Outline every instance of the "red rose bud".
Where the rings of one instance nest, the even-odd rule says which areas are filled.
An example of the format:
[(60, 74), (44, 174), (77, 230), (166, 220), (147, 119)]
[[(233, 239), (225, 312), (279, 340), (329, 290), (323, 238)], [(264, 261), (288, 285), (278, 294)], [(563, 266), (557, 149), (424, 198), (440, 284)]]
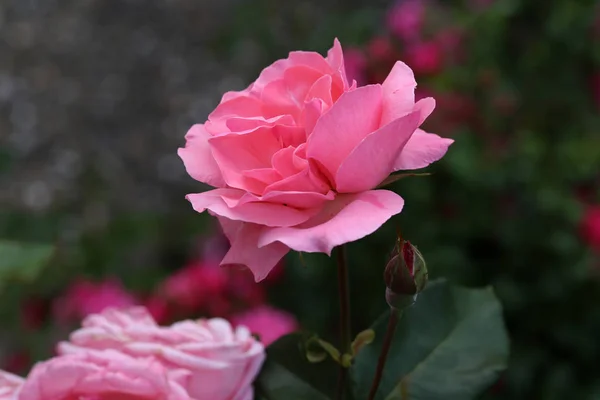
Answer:
[(409, 242), (402, 239), (399, 239), (392, 253), (391, 259), (386, 266), (384, 273), (384, 278), (386, 286), (386, 299), (391, 308), (403, 309), (413, 304), (416, 299), (417, 294), (423, 290), (427, 282), (428, 273), (424, 259), (418, 249)]

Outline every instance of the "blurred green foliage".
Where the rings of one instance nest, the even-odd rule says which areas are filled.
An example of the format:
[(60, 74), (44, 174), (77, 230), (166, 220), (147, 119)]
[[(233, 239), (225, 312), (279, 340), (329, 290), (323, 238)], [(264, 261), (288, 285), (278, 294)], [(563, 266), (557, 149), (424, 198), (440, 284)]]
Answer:
[[(376, 233), (349, 247), (354, 332), (365, 329), (386, 308), (382, 275), (397, 229), (421, 249), (432, 275), (475, 287), (493, 285), (502, 303), (511, 341), (509, 368), (500, 383), (485, 394), (485, 399), (594, 399), (600, 397), (600, 283), (593, 268), (595, 255), (577, 235), (585, 203), (600, 203), (600, 118), (590, 85), (591, 74), (600, 71), (600, 40), (591, 29), (599, 14), (595, 0), (496, 0), (484, 11), (473, 11), (465, 0), (444, 2), (446, 19), (440, 24), (461, 29), (464, 58), (431, 77), (418, 78), (419, 85), (441, 94), (458, 95), (474, 107), (459, 123), (435, 119), (443, 105), (434, 113), (431, 131), (456, 139), (445, 159), (428, 169), (432, 176), (406, 178), (395, 183), (392, 188), (406, 199), (405, 210)], [(118, 275), (131, 290), (146, 291), (193, 254), (197, 236), (215, 229), (210, 217), (195, 215), (180, 194), (168, 213), (117, 212), (105, 227), (86, 229), (81, 236), (62, 238), (68, 206), (37, 215), (6, 209), (0, 217), (0, 237), (12, 240), (57, 243), (60, 251), (54, 262), (33, 282), (5, 286), (0, 307), (3, 328), (17, 347), (32, 348), (34, 358), (49, 355), (55, 338), (49, 320), (43, 329), (25, 335), (18, 307), (25, 299), (40, 298), (48, 304), (77, 274), (94, 278)], [(209, 46), (225, 61), (234, 58), (241, 42), (253, 41), (258, 47), (254, 67), (239, 71), (249, 83), (264, 66), (298, 48), (325, 52), (337, 36), (345, 47), (366, 46), (370, 39), (386, 33), (383, 25), (387, 3), (283, 2), (256, 0), (241, 2)], [(337, 289), (333, 261), (321, 254), (288, 255), (285, 280), (270, 293), (274, 304), (294, 312), (306, 329), (327, 333), (323, 336), (334, 341), (337, 324)], [(0, 170), (11, 164), (10, 155), (0, 150)], [(509, 109), (501, 107), (508, 98)]]

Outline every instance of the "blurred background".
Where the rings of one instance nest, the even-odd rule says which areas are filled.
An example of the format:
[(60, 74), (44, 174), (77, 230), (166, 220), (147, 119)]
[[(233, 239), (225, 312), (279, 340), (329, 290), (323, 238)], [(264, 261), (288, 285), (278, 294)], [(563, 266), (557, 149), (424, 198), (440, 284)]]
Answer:
[(53, 346), (86, 316), (107, 306), (146, 305), (161, 324), (188, 317), (219, 316), (248, 325), (268, 342), (297, 327), (333, 334), (337, 327), (337, 297), (334, 264), (325, 255), (290, 254), (265, 282), (255, 285), (248, 271), (217, 268), (228, 245), (211, 217), (195, 213), (183, 196), (207, 189), (187, 176), (176, 152), (191, 124), (203, 122), (225, 91), (244, 89), (265, 66), (297, 49), (325, 52), (338, 36), (344, 48), (348, 74), (361, 84), (381, 82), (398, 58), (411, 66), (417, 75), (418, 97), (433, 96), (439, 105), (424, 129), (456, 140), (446, 157), (430, 169), (432, 176), (406, 178), (392, 188), (406, 199), (406, 209), (375, 234), (350, 246), (354, 330), (361, 330), (386, 309), (382, 272), (398, 228), (422, 251), (432, 274), (469, 286), (493, 285), (503, 304), (513, 346), (509, 368), (484, 399), (599, 399), (600, 393), (600, 6), (595, 0), (400, 0), (395, 2), (378, 0), (4, 0), (0, 1), (0, 355), (0, 368), (25, 374), (32, 363), (53, 354)]

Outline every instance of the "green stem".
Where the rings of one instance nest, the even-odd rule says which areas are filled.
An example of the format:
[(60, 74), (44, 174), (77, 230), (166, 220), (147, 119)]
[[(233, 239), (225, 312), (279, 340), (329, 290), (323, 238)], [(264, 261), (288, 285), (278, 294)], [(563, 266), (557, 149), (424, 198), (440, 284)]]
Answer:
[(383, 372), (387, 358), (393, 339), (394, 333), (402, 312), (392, 307), (381, 351), (379, 357), (374, 378), (372, 384), (368, 397), (368, 400), (374, 400), (382, 378)]
[[(350, 318), (349, 282), (348, 273), (348, 268), (346, 260), (346, 250), (344, 244), (337, 249), (338, 290), (340, 303), (340, 351), (342, 355), (350, 352), (351, 339)], [(338, 384), (336, 395), (336, 400), (342, 400), (344, 393), (348, 371), (346, 367), (340, 365)]]

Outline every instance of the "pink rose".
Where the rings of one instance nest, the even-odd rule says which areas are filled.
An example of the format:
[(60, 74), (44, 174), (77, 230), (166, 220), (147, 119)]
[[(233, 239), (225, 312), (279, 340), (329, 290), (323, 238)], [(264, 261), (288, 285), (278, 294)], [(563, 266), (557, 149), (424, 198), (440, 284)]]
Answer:
[(24, 382), (22, 378), (4, 371), (0, 371), (0, 400), (16, 400), (19, 391)]
[(123, 308), (132, 306), (137, 303), (136, 299), (124, 289), (120, 282), (116, 280), (111, 279), (98, 283), (80, 280), (76, 282), (69, 287), (65, 294), (64, 294), (53, 303), (53, 311), (54, 315), (58, 320), (65, 321), (72, 319), (82, 319), (88, 315), (101, 312), (106, 308), (112, 307)]
[(242, 326), (234, 330), (228, 322), (222, 319), (217, 319), (178, 322), (168, 327), (159, 327), (146, 310), (140, 307), (124, 311), (109, 309), (102, 313), (87, 317), (82, 324), (82, 328), (72, 333), (69, 342), (63, 342), (58, 345), (59, 354), (78, 354), (96, 350), (113, 349), (137, 359), (151, 357), (157, 360), (169, 370), (169, 376), (186, 390), (190, 397), (197, 400), (252, 400), (253, 393), (251, 385), (260, 369), (265, 357), (263, 345), (252, 337), (250, 331)]
[(401, 0), (396, 2), (387, 15), (387, 25), (391, 32), (403, 40), (411, 40), (420, 36), (424, 22), (425, 12), (425, 8), (422, 0)]
[(157, 361), (150, 358), (134, 358), (113, 350), (103, 351), (86, 351), (76, 354), (57, 357), (36, 365), (30, 373), (20, 390), (17, 400), (70, 400), (74, 399), (135, 400), (147, 399), (152, 400), (188, 400), (192, 399), (180, 385), (169, 376), (169, 371)]
[(262, 306), (231, 317), (231, 320), (234, 325), (241, 325), (246, 327), (252, 332), (259, 335), (262, 342), (267, 346), (274, 342), (282, 336), (293, 332), (297, 330), (299, 326), (297, 321), (293, 315), (273, 308), (268, 306)]
[(367, 60), (361, 49), (353, 48), (346, 51), (345, 58), (345, 67), (347, 76), (349, 80), (356, 80), (358, 84), (362, 84), (365, 80), (365, 70), (367, 66)]
[(397, 62), (384, 83), (356, 88), (347, 81), (341, 44), (336, 40), (326, 58), (315, 52), (291, 52), (287, 59), (280, 60), (263, 70), (258, 79), (245, 90), (225, 93), (218, 107), (210, 114), (206, 123), (193, 126), (186, 135), (186, 146), (178, 151), (191, 177), (217, 188), (203, 193), (189, 194), (187, 198), (198, 213), (207, 210), (218, 218), (231, 245), (221, 264), (246, 264), (253, 272), (256, 280), (262, 280), (289, 250), (330, 253), (333, 247), (357, 240), (372, 233), (391, 217), (402, 210), (404, 200), (392, 191), (374, 189), (393, 171), (422, 168), (441, 158), (452, 141), (417, 129), (436, 106), (432, 97), (414, 102), (415, 81), (411, 69), (402, 62)]
[(160, 290), (171, 301), (190, 310), (196, 310), (200, 307), (225, 291), (227, 283), (227, 272), (218, 266), (201, 262), (196, 262), (187, 266), (176, 272), (165, 280)]
[(418, 74), (434, 74), (440, 71), (443, 63), (443, 56), (440, 44), (434, 41), (428, 42), (418, 42), (412, 45), (407, 49), (406, 54), (407, 60), (413, 67)]

